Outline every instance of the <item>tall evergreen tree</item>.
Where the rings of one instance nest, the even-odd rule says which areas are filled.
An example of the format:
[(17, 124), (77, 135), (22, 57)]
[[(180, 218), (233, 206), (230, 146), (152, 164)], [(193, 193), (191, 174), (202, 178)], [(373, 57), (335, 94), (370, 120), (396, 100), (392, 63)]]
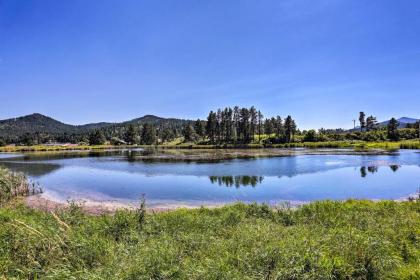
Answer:
[(367, 117), (366, 122), (366, 131), (370, 131), (374, 129), (376, 127), (377, 123), (376, 117), (375, 117), (371, 115), (372, 116)]
[(105, 143), (106, 141), (105, 137), (102, 131), (98, 129), (99, 130), (94, 130), (89, 136), (89, 144), (92, 145), (101, 145)]
[(152, 145), (156, 143), (156, 130), (154, 126), (148, 123), (145, 123), (143, 126), (141, 137), (141, 143), (147, 145)]
[(239, 127), (241, 138), (243, 143), (249, 143), (251, 139), (250, 120), (250, 114), (248, 109), (246, 108), (242, 108), (240, 111), (240, 120)]
[(398, 121), (394, 118), (392, 118), (389, 122), (387, 126), (387, 135), (390, 140), (394, 141), (398, 141), (399, 139), (398, 127), (399, 125)]
[(280, 116), (277, 116), (276, 118), (276, 122), (275, 129), (276, 137), (279, 141), (280, 140), (283, 138), (284, 130), (283, 124), (282, 120)]
[(206, 131), (211, 143), (215, 143), (216, 138), (217, 122), (217, 117), (215, 112), (211, 111), (210, 112), (207, 119)]
[(272, 123), (271, 120), (272, 119), (266, 119), (264, 123), (264, 127), (265, 133), (266, 134), (270, 137), (273, 132), (274, 132), (274, 128)]
[(183, 133), (184, 141), (187, 142), (194, 141), (194, 135), (195, 133), (193, 128), (190, 124), (186, 124), (183, 129)]
[(217, 110), (216, 119), (216, 130), (217, 140), (220, 141), (221, 141), (222, 137), (222, 126), (221, 128), (222, 122), (222, 110), (220, 109)]
[(365, 114), (364, 112), (360, 112), (359, 115), (360, 130), (363, 131), (364, 127), (365, 129), (366, 123), (365, 118)]
[(228, 107), (224, 109), (223, 116), (223, 121), (224, 123), (222, 127), (223, 127), (224, 131), (224, 140), (227, 144), (228, 143), (232, 142), (233, 138), (233, 110), (230, 108)]
[(168, 127), (165, 127), (158, 131), (160, 131), (160, 136), (163, 142), (167, 142), (171, 141), (176, 137), (174, 133), (174, 130)]
[(257, 115), (258, 129), (257, 128), (258, 132), (258, 142), (260, 142), (262, 133), (263, 133), (263, 117), (264, 117), (262, 113), (260, 112), (262, 111), (258, 111)]
[(239, 128), (240, 114), (240, 110), (238, 106), (235, 106), (233, 110), (233, 141), (236, 143), (239, 139)]
[(205, 127), (203, 122), (199, 119), (198, 118), (194, 124), (194, 129), (196, 133), (199, 137), (203, 139), (205, 136)]
[(124, 135), (124, 141), (128, 144), (136, 144), (138, 139), (138, 137), (139, 135), (137, 130), (133, 124), (130, 124), (127, 129), (127, 130)]
[(253, 105), (249, 110), (250, 122), (250, 130), (251, 140), (253, 140), (255, 136), (258, 122), (257, 123), (258, 117), (258, 115), (257, 111)]
[(294, 121), (290, 115), (289, 114), (285, 120), (284, 126), (285, 132), (285, 139), (288, 143), (292, 141), (293, 140), (293, 136), (296, 130), (296, 125)]

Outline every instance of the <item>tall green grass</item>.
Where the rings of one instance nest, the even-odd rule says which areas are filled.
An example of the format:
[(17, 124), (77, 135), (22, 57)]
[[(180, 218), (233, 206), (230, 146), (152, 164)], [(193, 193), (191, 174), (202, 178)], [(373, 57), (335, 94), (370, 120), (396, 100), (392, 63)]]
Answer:
[(180, 209), (175, 211), (155, 214), (146, 214), (142, 211), (118, 211), (113, 215), (87, 216), (74, 204), (68, 209), (52, 214), (30, 209), (22, 205), (0, 208), (0, 278), (13, 279), (323, 279), (420, 279), (420, 201), (402, 202), (402, 203), (387, 201), (378, 202), (360, 201), (334, 202), (330, 201), (316, 202), (294, 210), (284, 206), (274, 210), (264, 205), (250, 205), (238, 204), (215, 209), (202, 208), (193, 210)]
[(42, 192), (42, 189), (37, 185), (28, 181), (26, 177), (23, 174), (9, 171), (8, 169), (2, 168), (0, 166), (0, 207), (4, 203), (15, 197), (23, 196), (27, 196)]

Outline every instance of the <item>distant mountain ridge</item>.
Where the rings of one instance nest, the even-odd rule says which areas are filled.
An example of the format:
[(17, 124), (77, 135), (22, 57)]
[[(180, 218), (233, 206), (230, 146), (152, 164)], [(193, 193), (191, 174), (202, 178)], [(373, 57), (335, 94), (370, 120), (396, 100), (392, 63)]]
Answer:
[[(141, 117), (126, 121), (117, 123), (104, 122), (94, 123), (90, 123), (82, 125), (73, 125), (64, 123), (39, 113), (35, 113), (29, 115), (2, 120), (0, 120), (0, 138), (6, 139), (10, 143), (20, 142), (28, 135), (35, 135), (44, 134), (52, 136), (46, 139), (57, 139), (63, 141), (67, 141), (70, 135), (87, 135), (92, 131), (96, 129), (100, 129), (110, 137), (116, 133), (121, 137), (129, 125), (141, 126), (145, 124), (152, 124), (158, 127), (167, 127), (180, 133), (185, 124), (193, 122), (192, 120), (188, 120), (173, 118), (164, 118), (153, 115), (145, 115)], [(404, 128), (409, 124), (417, 123), (420, 119), (405, 117), (398, 118), (399, 128)], [(378, 122), (378, 127), (383, 127), (387, 125), (389, 121)], [(348, 131), (356, 131), (361, 128), (355, 128)]]
[[(396, 120), (399, 122), (399, 127), (402, 128), (406, 127), (407, 124), (413, 124), (419, 121), (420, 121), (420, 119), (411, 118), (407, 117), (402, 117)], [(381, 122), (377, 125), (381, 126), (385, 126), (388, 125), (389, 121), (389, 120)]]
[[(402, 118), (398, 118), (397, 120), (399, 124), (399, 128), (407, 128), (405, 127), (409, 124), (413, 124), (419, 121), (420, 121), (420, 119), (405, 117), (400, 117)], [(384, 121), (377, 123), (377, 127), (383, 127), (387, 126), (390, 120), (385, 120), (387, 121)], [(353, 129), (348, 130), (350, 131), (356, 131), (360, 130), (360, 126), (357, 126)]]
[(2, 120), (0, 120), (0, 137), (11, 137), (9, 136), (19, 137), (26, 134), (42, 133), (53, 134), (78, 134), (85, 133), (91, 130), (112, 127), (118, 127), (133, 124), (141, 125), (145, 123), (158, 125), (163, 122), (171, 121), (182, 122), (188, 122), (188, 120), (184, 120), (172, 118), (164, 118), (152, 115), (146, 115), (142, 117), (119, 123), (107, 123), (109, 122), (92, 123), (81, 125), (73, 125), (64, 123), (39, 113), (34, 113), (29, 115), (13, 118)]

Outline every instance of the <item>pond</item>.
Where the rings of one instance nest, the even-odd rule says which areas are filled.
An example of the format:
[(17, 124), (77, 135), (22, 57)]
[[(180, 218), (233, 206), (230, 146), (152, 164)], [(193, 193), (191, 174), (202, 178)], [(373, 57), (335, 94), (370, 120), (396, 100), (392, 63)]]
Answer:
[[(74, 152), (27, 154), (0, 154), (0, 164), (13, 170), (23, 172), (32, 180), (39, 183), (43, 188), (45, 197), (58, 201), (77, 199), (100, 201), (116, 201), (124, 203), (136, 203), (143, 194), (149, 206), (192, 205), (190, 206), (221, 204), (239, 201), (248, 202), (261, 202), (276, 204), (285, 201), (297, 204), (310, 201), (327, 199), (340, 200), (352, 198), (361, 199), (400, 199), (416, 193), (420, 186), (420, 152), (416, 150), (402, 150), (395, 152), (375, 154), (360, 154), (346, 150), (322, 150), (318, 151), (297, 149), (271, 157), (252, 158), (253, 154), (240, 157), (223, 157), (224, 151), (214, 151), (211, 157), (207, 152), (176, 151), (176, 155), (163, 151), (121, 150), (98, 152)], [(213, 159), (206, 161), (203, 154)]]

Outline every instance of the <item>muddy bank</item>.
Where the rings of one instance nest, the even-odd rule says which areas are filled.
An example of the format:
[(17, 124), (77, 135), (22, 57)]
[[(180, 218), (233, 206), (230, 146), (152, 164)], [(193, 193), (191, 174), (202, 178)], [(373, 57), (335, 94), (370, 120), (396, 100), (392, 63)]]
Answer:
[[(71, 202), (66, 202), (55, 200), (41, 194), (23, 198), (25, 205), (33, 209), (36, 209), (48, 212), (53, 211), (57, 211), (69, 208), (72, 202), (80, 207), (86, 213), (92, 215), (112, 214), (118, 210), (133, 210), (138, 209), (139, 203), (115, 201), (98, 201), (87, 199), (79, 200), (75, 200)], [(146, 211), (150, 213), (155, 213), (171, 211), (178, 209), (196, 209), (201, 207), (212, 208), (220, 207), (228, 205), (233, 203), (223, 203), (205, 202), (193, 204), (168, 202), (163, 202), (159, 203), (155, 203), (147, 204)], [(285, 201), (274, 205), (270, 205), (274, 208), (287, 205), (287, 207), (295, 209), (302, 205), (311, 203), (311, 201)], [(392, 200), (398, 202), (410, 201), (420, 199), (420, 191), (407, 196)], [(381, 201), (378, 198), (370, 201)]]
[[(78, 205), (84, 212), (93, 215), (111, 214), (118, 210), (133, 210), (138, 209), (140, 203), (113, 201), (97, 201), (88, 199), (84, 199), (69, 201), (67, 202), (56, 200), (40, 194), (24, 198), (25, 205), (31, 208), (49, 212), (50, 211), (56, 211), (62, 209), (70, 208), (71, 203)], [(220, 203), (187, 204), (181, 202), (177, 203), (167, 203), (163, 202), (161, 203), (155, 203), (147, 204), (146, 209), (147, 212), (154, 213), (169, 211), (182, 208), (187, 209), (191, 209), (203, 207), (211, 208), (224, 206), (226, 204)]]

